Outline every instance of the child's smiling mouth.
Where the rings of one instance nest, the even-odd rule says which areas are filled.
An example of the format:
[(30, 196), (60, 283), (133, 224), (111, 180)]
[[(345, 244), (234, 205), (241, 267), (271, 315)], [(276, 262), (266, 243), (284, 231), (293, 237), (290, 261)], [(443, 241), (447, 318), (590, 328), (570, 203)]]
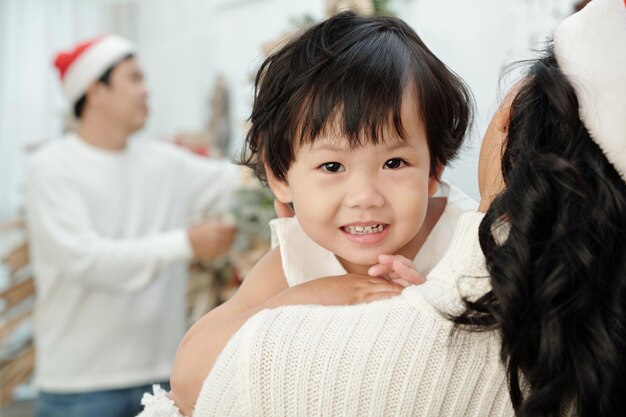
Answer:
[(346, 232), (352, 234), (364, 234), (379, 233), (383, 231), (386, 225), (382, 223), (377, 224), (364, 226), (353, 225), (343, 226), (342, 229)]
[(347, 238), (351, 241), (358, 244), (375, 244), (384, 239), (391, 225), (380, 222), (368, 222), (366, 223), (357, 223), (341, 226), (340, 229)]

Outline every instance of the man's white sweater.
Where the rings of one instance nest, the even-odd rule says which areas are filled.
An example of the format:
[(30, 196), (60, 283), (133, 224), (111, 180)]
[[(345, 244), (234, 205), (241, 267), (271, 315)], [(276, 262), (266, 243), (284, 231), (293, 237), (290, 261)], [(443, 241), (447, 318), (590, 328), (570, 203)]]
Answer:
[(26, 205), (30, 247), (36, 284), (35, 341), (37, 357), (34, 382), (39, 389), (55, 392), (75, 392), (126, 387), (168, 379), (177, 345), (185, 330), (186, 261), (191, 260), (192, 252), (185, 229), (190, 215), (208, 209), (223, 209), (237, 180), (237, 168), (223, 161), (204, 159), (168, 144), (148, 142), (132, 142), (122, 151), (108, 151), (90, 146), (75, 135), (69, 135), (37, 152), (28, 163)]

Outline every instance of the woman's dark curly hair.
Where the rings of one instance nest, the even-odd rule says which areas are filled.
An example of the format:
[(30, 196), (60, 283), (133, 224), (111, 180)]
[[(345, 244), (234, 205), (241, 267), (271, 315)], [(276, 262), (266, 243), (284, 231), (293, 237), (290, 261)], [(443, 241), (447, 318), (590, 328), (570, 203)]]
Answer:
[[(501, 355), (507, 369), (511, 400), (517, 416), (558, 416), (571, 406), (576, 415), (592, 417), (626, 415), (626, 184), (590, 136), (579, 116), (579, 104), (573, 87), (560, 70), (551, 49), (545, 57), (534, 64), (511, 106), (509, 130), (501, 165), (507, 188), (493, 201), (480, 226), (479, 237), (491, 278), (492, 290), (474, 303), (468, 301), (465, 313), (455, 319), (458, 328), (467, 326), (477, 330), (498, 329), (502, 337)], [(503, 240), (493, 236), (500, 226), (507, 237)]]

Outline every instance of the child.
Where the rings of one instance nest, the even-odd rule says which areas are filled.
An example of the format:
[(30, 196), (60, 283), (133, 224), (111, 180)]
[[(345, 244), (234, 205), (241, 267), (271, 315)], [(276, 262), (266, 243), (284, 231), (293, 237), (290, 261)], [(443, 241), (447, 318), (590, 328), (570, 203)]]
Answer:
[(442, 169), (455, 155), (463, 139), (469, 118), (469, 95), (464, 86), (426, 47), (412, 30), (397, 18), (361, 18), (345, 12), (316, 26), (291, 42), (265, 62), (258, 74), (256, 99), (251, 118), (252, 126), (247, 138), (244, 160), (262, 181), (266, 181), (279, 201), (294, 204), (297, 218), (277, 219), (271, 222), (274, 249), (273, 262), (290, 287), (319, 277), (349, 273), (366, 273), (379, 254), (397, 254), (414, 260), (417, 271), (425, 277), (447, 247), (458, 216), (464, 211), (475, 209), (475, 203), (453, 186), (438, 182)]
[(235, 296), (226, 303), (207, 314), (191, 328), (180, 345), (172, 377), (174, 397), (182, 412), (190, 414), (207, 371), (203, 364), (212, 353), (203, 350), (203, 337), (220, 338), (215, 326), (227, 326), (246, 319), (253, 310), (266, 307), (266, 302), (289, 287), (304, 284), (303, 291), (320, 290), (319, 303), (324, 304), (333, 294), (333, 285), (354, 285), (354, 298), (344, 303), (368, 301), (399, 294), (401, 287), (383, 278), (348, 275), (326, 282), (316, 278), (351, 273), (366, 274), (381, 254), (392, 254), (415, 260), (419, 274), (426, 275), (443, 254), (452, 236), (457, 219), (463, 212), (475, 209), (476, 203), (452, 186), (439, 180), (443, 168), (456, 154), (463, 140), (470, 118), (470, 95), (463, 82), (432, 54), (412, 29), (399, 19), (388, 17), (360, 17), (350, 12), (344, 12), (310, 28), (267, 59), (260, 68), (256, 80), (256, 93), (243, 163), (253, 168), (260, 180), (266, 181), (279, 201), (293, 204), (297, 217), (273, 220), (272, 227), (276, 245), (252, 270)]

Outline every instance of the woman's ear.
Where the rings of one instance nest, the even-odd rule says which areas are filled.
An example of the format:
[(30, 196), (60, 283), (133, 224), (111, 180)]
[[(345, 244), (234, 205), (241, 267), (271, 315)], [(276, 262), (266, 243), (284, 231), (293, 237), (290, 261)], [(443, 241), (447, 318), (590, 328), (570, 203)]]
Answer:
[(278, 201), (285, 203), (292, 203), (292, 198), (290, 188), (288, 182), (280, 180), (275, 177), (270, 169), (266, 166), (265, 170), (268, 184), (272, 192)]
[(443, 174), (444, 167), (442, 164), (438, 164), (436, 168), (436, 172), (431, 172), (430, 177), (429, 175), (428, 192), (429, 197), (433, 197), (438, 190), (439, 189), (440, 181), (436, 178), (441, 178), (442, 172)]
[(514, 100), (522, 85), (524, 80), (520, 80), (509, 91), (498, 109), (489, 124), (483, 138), (480, 151), (478, 167), (478, 183), (481, 199), (479, 207), (479, 211), (486, 212), (494, 198), (505, 188), (505, 183), (502, 175), (501, 164), (504, 147), (508, 136), (508, 129), (511, 107)]

